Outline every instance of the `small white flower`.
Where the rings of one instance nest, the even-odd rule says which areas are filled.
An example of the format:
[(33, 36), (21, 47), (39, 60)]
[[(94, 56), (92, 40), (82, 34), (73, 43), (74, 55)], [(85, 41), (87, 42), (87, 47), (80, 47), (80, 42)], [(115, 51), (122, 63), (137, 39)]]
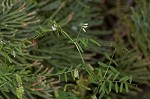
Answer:
[(16, 56), (14, 49), (12, 53), (15, 58), (15, 54)]
[(89, 26), (83, 26), (85, 25), (81, 26), (84, 28), (87, 28)]
[(88, 23), (84, 23), (81, 28), (83, 28), (81, 29), (85, 32), (87, 31), (85, 30), (88, 26)]
[(2, 44), (7, 44), (5, 42), (1, 41)]
[(52, 30), (55, 31), (57, 30), (57, 26), (55, 24), (52, 26)]
[(85, 28), (82, 28), (83, 31), (86, 32)]
[(88, 26), (88, 23), (84, 23), (83, 25)]

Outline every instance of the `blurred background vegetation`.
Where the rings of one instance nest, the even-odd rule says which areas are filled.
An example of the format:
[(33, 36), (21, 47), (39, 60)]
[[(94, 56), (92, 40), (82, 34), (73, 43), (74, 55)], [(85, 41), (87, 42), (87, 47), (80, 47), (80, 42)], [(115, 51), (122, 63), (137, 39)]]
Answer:
[[(150, 21), (149, 17), (150, 5), (150, 0), (1, 0), (0, 3), (0, 57), (0, 99), (18, 99), (16, 98), (25, 99), (134, 99), (150, 99), (150, 29)], [(88, 27), (85, 32), (80, 32), (79, 39), (76, 38), (84, 23), (88, 23)], [(58, 31), (52, 31), (51, 27), (55, 24), (58, 24)], [(68, 39), (67, 35), (76, 41), (73, 43)], [(80, 50), (77, 50), (74, 43), (79, 45)], [(85, 63), (82, 62), (81, 53)], [(36, 34), (38, 38), (35, 38)]]

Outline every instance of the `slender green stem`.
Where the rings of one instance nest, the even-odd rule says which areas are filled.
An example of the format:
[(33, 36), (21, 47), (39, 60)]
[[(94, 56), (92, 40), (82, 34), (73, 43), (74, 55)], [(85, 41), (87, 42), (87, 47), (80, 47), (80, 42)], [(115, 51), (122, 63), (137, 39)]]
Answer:
[(81, 32), (82, 27), (81, 27), (77, 36), (76, 38), (77, 40)]
[[(75, 45), (77, 49), (82, 60), (83, 64), (85, 64), (85, 62), (82, 55), (80, 50), (77, 44), (77, 42), (72, 39), (66, 32), (61, 29), (61, 32), (65, 34)], [(81, 28), (80, 30), (77, 37), (78, 39), (79, 33), (80, 35)]]
[[(109, 64), (105, 73), (103, 77), (103, 80), (105, 78), (108, 71), (110, 67), (110, 65), (112, 61), (110, 60)], [(113, 59), (114, 55), (116, 51), (117, 47), (116, 47), (112, 55), (111, 59)]]

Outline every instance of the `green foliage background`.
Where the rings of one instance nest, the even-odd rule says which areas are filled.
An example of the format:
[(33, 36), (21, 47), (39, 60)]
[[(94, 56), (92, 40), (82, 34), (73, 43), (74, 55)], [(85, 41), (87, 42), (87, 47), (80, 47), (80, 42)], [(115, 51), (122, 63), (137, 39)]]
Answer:
[[(150, 50), (149, 41), (149, 14), (150, 6), (149, 1), (143, 0), (128, 0), (124, 1), (120, 0), (114, 0), (114, 2), (107, 0), (32, 0), (1, 0), (0, 3), (0, 99), (75, 99), (128, 99), (132, 98), (141, 99), (149, 99), (150, 87), (150, 78), (149, 55)], [(83, 25), (84, 23), (88, 23), (88, 28), (86, 28), (86, 32), (82, 31)], [(52, 26), (56, 25), (56, 30), (52, 30)]]

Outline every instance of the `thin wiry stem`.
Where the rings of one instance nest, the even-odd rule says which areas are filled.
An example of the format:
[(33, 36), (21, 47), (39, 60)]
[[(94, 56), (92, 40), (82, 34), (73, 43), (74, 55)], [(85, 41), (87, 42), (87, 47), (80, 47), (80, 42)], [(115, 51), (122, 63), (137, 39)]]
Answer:
[[(105, 78), (108, 71), (110, 67), (110, 64), (113, 62), (110, 60), (109, 64), (103, 77), (103, 80)], [(113, 53), (111, 57), (112, 60), (116, 51), (117, 47), (116, 47), (113, 52)]]

